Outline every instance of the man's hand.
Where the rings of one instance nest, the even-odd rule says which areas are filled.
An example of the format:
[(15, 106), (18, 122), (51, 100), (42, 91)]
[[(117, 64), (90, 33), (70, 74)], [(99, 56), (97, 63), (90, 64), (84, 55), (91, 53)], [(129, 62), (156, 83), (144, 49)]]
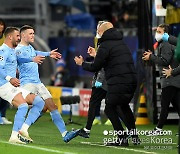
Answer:
[(59, 48), (55, 49), (50, 52), (50, 57), (54, 59), (58, 60), (62, 57), (60, 53), (55, 51), (59, 50), (57, 49)]
[(46, 58), (43, 56), (37, 55), (39, 56), (37, 56), (33, 58), (33, 62), (34, 62), (38, 64), (42, 64), (44, 59)]
[(149, 50), (147, 52), (146, 50), (143, 54), (143, 55), (142, 59), (146, 61), (148, 61), (150, 59), (150, 55), (153, 53)]
[(94, 48), (90, 46), (89, 45), (87, 53), (91, 56), (94, 57), (96, 56), (96, 53), (95, 48)]
[(9, 82), (15, 87), (19, 87), (20, 85), (20, 80), (16, 78), (11, 78)]
[(78, 57), (77, 55), (74, 59), (77, 65), (81, 66), (84, 61), (83, 57), (81, 55)]
[(95, 82), (95, 87), (98, 88), (102, 87), (102, 83), (98, 81)]
[(165, 69), (164, 67), (162, 72), (164, 76), (166, 76), (167, 79), (170, 75), (171, 77), (172, 69), (170, 65), (169, 64), (169, 69)]

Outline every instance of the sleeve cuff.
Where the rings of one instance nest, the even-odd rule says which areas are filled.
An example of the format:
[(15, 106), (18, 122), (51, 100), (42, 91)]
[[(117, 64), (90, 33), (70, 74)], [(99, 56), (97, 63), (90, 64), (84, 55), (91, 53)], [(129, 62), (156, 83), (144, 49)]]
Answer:
[(13, 77), (9, 76), (7, 76), (4, 78), (8, 81), (11, 81), (9, 80)]
[(49, 53), (48, 51), (47, 56), (50, 56), (50, 52)]

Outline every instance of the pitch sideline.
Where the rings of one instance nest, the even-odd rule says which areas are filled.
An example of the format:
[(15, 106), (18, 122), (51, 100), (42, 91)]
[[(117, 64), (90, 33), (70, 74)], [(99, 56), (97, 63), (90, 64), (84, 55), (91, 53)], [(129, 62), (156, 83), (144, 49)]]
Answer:
[(0, 141), (0, 143), (10, 144), (13, 145), (23, 147), (34, 149), (44, 151), (55, 153), (64, 154), (76, 154), (78, 153), (68, 152), (62, 151), (50, 149), (45, 148), (41, 147), (34, 146), (26, 145), (19, 144), (6, 142), (4, 141)]
[(101, 146), (105, 147), (110, 148), (120, 149), (130, 151), (141, 153), (152, 154), (157, 154), (159, 153), (145, 151), (143, 150), (139, 150), (127, 148), (119, 147), (111, 146), (107, 146), (94, 143), (88, 142), (80, 142), (83, 144), (93, 145), (97, 146)]

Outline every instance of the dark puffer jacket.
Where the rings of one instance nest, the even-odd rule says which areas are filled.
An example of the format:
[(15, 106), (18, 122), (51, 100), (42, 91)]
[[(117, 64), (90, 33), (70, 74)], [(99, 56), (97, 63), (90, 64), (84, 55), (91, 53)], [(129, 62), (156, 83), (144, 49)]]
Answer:
[(93, 87), (95, 87), (95, 82), (97, 81), (102, 83), (102, 87), (99, 87), (105, 90), (106, 92), (107, 90), (107, 82), (106, 82), (104, 69), (102, 68), (100, 71), (96, 72), (95, 73), (93, 77), (92, 86)]
[(103, 67), (105, 71), (105, 75), (108, 86), (108, 92), (113, 93), (130, 93), (130, 94), (134, 92), (134, 87), (136, 87), (137, 81), (136, 73), (131, 53), (129, 49), (122, 39), (123, 39), (122, 33), (116, 29), (115, 28), (111, 28), (104, 32), (102, 37), (99, 41), (100, 44), (98, 50), (97, 54), (93, 63), (83, 62), (82, 67), (83, 65), (83, 69), (89, 71), (94, 72), (99, 71)]

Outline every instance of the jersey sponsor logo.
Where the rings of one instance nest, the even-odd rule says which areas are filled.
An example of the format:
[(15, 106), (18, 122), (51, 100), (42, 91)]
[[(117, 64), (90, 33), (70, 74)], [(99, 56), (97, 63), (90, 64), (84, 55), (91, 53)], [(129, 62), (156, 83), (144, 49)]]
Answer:
[(4, 60), (3, 56), (0, 56), (0, 61), (3, 61)]

